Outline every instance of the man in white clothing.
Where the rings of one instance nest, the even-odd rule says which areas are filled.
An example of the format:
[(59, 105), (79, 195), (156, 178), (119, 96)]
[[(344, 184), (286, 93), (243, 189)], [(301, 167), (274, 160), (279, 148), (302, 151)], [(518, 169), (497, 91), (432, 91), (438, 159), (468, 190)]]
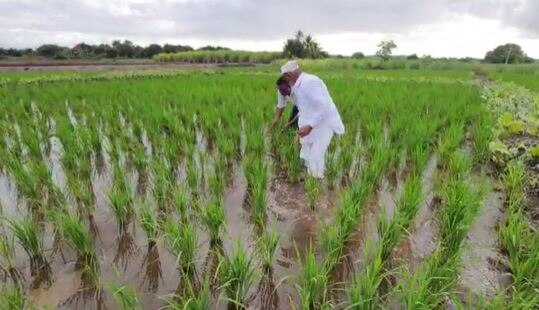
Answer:
[(282, 76), (289, 84), (292, 88), (292, 96), (299, 111), (298, 130), (301, 146), (300, 157), (306, 161), (309, 174), (314, 177), (323, 179), (325, 166), (325, 154), (334, 134), (343, 134), (345, 129), (338, 111), (332, 99), (326, 86), (322, 80), (314, 75), (302, 73), (296, 61), (292, 60), (281, 67)]
[(288, 128), (298, 129), (298, 109), (293, 100), (291, 93), (291, 87), (286, 80), (282, 76), (276, 81), (277, 91), (277, 106), (274, 120), (271, 127), (273, 127), (278, 123), (284, 111), (287, 101), (291, 101), (293, 105), (290, 116), (287, 123), (282, 130), (286, 130)]

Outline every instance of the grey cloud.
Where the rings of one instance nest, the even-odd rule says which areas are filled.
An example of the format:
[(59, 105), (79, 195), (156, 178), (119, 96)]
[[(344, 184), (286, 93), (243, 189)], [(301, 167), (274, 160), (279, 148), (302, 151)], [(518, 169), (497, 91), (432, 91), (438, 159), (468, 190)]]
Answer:
[[(105, 1), (73, 0), (69, 1), (51, 0), (46, 1), (36, 0), (0, 0), (0, 29), (5, 33), (40, 31), (41, 32), (86, 34), (90, 36), (125, 37), (159, 41), (164, 38), (177, 37), (179, 42), (183, 38), (214, 39), (237, 39), (264, 40), (283, 39), (299, 28), (316, 35), (347, 32), (405, 33), (417, 26), (439, 22), (450, 14), (465, 14), (498, 19), (507, 24), (518, 28), (530, 38), (539, 38), (539, 1), (531, 0), (354, 0), (287, 0), (266, 1), (262, 0), (198, 0), (174, 1), (170, 0), (146, 1), (123, 1), (113, 0)], [(5, 37), (0, 39), (0, 44), (10, 40)]]

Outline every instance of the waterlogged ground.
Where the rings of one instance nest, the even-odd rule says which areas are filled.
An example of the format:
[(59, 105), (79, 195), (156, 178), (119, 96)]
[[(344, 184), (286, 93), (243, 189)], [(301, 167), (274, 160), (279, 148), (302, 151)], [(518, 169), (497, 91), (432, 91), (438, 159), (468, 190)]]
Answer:
[[(331, 190), (323, 182), (320, 196), (312, 209), (306, 192), (304, 181), (292, 183), (287, 180), (285, 171), (273, 161), (273, 154), (267, 158), (270, 174), (267, 187), (265, 212), (267, 229), (275, 228), (281, 234), (271, 272), (263, 273), (256, 243), (261, 234), (253, 219), (253, 211), (246, 201), (248, 186), (242, 162), (233, 162), (231, 172), (227, 179), (223, 200), (226, 226), (222, 233), (223, 254), (230, 256), (238, 246), (243, 247), (256, 266), (256, 276), (245, 301), (247, 309), (298, 309), (299, 299), (297, 287), (301, 269), (299, 263), (309, 247), (313, 248), (320, 265), (324, 257), (320, 237), (324, 226), (333, 224), (343, 194), (361, 173), (368, 154), (359, 154), (360, 146), (350, 166), (353, 176), (349, 178), (339, 175), (338, 186)], [(35, 289), (26, 284), (25, 292), (31, 303), (39, 308), (81, 309), (118, 308), (106, 288), (111, 283), (119, 283), (135, 289), (143, 309), (158, 309), (166, 305), (166, 298), (181, 290), (180, 275), (177, 258), (172, 256), (161, 239), (154, 248), (149, 247), (146, 235), (134, 220), (125, 231), (120, 230), (109, 205), (108, 193), (112, 183), (112, 163), (108, 153), (104, 152), (101, 156), (92, 156), (92, 188), (95, 199), (95, 210), (87, 221), (95, 237), (95, 244), (100, 267), (99, 274), (103, 292), (81, 292), (81, 274), (76, 269), (76, 255), (66, 246), (61, 247), (62, 251), (54, 251), (54, 232), (50, 224), (46, 224), (42, 232), (46, 256), (51, 264), (53, 280), (50, 286), (42, 285)], [(488, 299), (511, 284), (511, 275), (506, 257), (500, 251), (498, 227), (505, 219), (504, 202), (506, 198), (500, 189), (501, 185), (483, 172), (474, 170), (474, 174), (486, 182), (488, 190), (484, 197), (478, 214), (466, 235), (459, 264), (455, 297), (473, 308), (479, 298)], [(385, 171), (366, 201), (360, 217), (344, 245), (343, 258), (330, 273), (331, 299), (338, 308), (345, 308), (347, 284), (369, 264), (372, 255), (370, 248), (381, 239), (377, 221), (381, 218), (391, 219), (398, 211), (399, 200), (411, 169), (405, 163)], [(440, 245), (440, 212), (445, 203), (437, 187), (443, 166), (436, 152), (427, 156), (428, 162), (420, 175), (421, 179), (422, 199), (413, 221), (390, 253), (386, 266), (391, 274), (378, 289), (383, 294), (402, 281), (404, 276), (417, 271)], [(3, 216), (13, 219), (27, 214), (27, 202), (21, 197), (13, 180), (4, 172), (0, 171), (0, 204)], [(202, 276), (218, 268), (217, 256), (211, 248), (207, 228), (197, 221), (196, 275)], [(51, 152), (45, 156), (54, 182), (62, 191), (71, 206), (76, 205), (68, 190), (67, 178), (62, 163), (63, 148), (58, 138), (51, 136)], [(150, 189), (154, 182), (151, 173), (146, 188), (135, 168), (124, 167), (131, 189), (138, 201), (146, 200), (155, 202)], [(17, 266), (24, 273), (25, 283), (30, 283), (31, 275), (26, 253), (17, 244), (16, 248)], [(212, 286), (212, 298), (216, 308), (225, 310), (228, 306), (223, 291)], [(211, 147), (201, 131), (196, 131), (197, 148), (212, 157)], [(152, 146), (144, 133), (142, 139), (147, 156), (152, 157)], [(186, 167), (177, 167), (177, 179), (185, 182)], [(398, 308), (389, 297), (380, 302)], [(246, 137), (242, 136), (242, 155), (245, 150)], [(77, 122), (68, 107), (71, 123)], [(108, 145), (108, 141), (103, 141), (104, 150)], [(448, 300), (445, 306), (454, 307)], [(208, 190), (206, 183), (201, 188)], [(380, 93), (387, 93), (383, 88)]]
[[(268, 222), (279, 231), (281, 237), (271, 276), (261, 276), (251, 288), (248, 309), (267, 308), (290, 309), (299, 302), (295, 286), (299, 270), (298, 259), (312, 243), (318, 252), (317, 236), (322, 225), (331, 224), (340, 194), (345, 188), (330, 190), (324, 187), (315, 209), (311, 209), (305, 193), (303, 182), (290, 183), (277, 171), (268, 184), (267, 205)], [(157, 253), (149, 253), (146, 237), (137, 224), (132, 224), (129, 233), (133, 243), (127, 253), (119, 254), (119, 247), (124, 241), (109, 207), (106, 192), (111, 182), (110, 159), (105, 155), (105, 166), (98, 171), (95, 161), (92, 182), (96, 200), (94, 216), (96, 235), (96, 247), (100, 262), (100, 274), (102, 283), (119, 282), (137, 289), (143, 309), (157, 309), (165, 305), (164, 298), (178, 289), (179, 277), (175, 259), (160, 242)], [(493, 190), (486, 198), (480, 215), (468, 234), (459, 277), (462, 290), (491, 297), (501, 286), (507, 285), (507, 272), (501, 267), (503, 258), (498, 252), (496, 226), (502, 216), (503, 195)], [(345, 259), (333, 276), (334, 283), (343, 283), (350, 280), (351, 275), (363, 267), (366, 239), (375, 240), (379, 239), (375, 219), (383, 214), (391, 219), (402, 189), (404, 171), (397, 171), (382, 180), (370, 200), (356, 231), (345, 246)], [(433, 190), (434, 176), (437, 170), (436, 156), (432, 156), (422, 176), (423, 189), (425, 198), (410, 230), (394, 250), (389, 263), (396, 268), (405, 268), (411, 272), (433, 252), (437, 245), (436, 209), (440, 203)], [(50, 259), (54, 277), (52, 285), (28, 290), (28, 297), (35, 306), (46, 308), (77, 309), (97, 308), (96, 300), (79, 297), (80, 273), (75, 270), (76, 255), (68, 250), (52, 254), (53, 239), (49, 237), (44, 240), (47, 255)], [(236, 165), (225, 194), (226, 233), (223, 242), (225, 253), (231, 253), (239, 242), (258, 264), (255, 247), (257, 232), (245, 200), (247, 189), (246, 179), (240, 166)], [(16, 187), (7, 175), (0, 173), (0, 200), (5, 216), (14, 217), (24, 209), (24, 200), (18, 197)], [(66, 187), (66, 178), (59, 160), (63, 148), (57, 139), (53, 138), (50, 159), (54, 180), (61, 189)], [(202, 272), (208, 263), (209, 238), (204, 229), (198, 226), (197, 270)], [(132, 171), (129, 178), (133, 191), (137, 189), (138, 177), (137, 171)], [(103, 294), (103, 303), (111, 310), (116, 306), (108, 294)], [(21, 260), (18, 267), (23, 270), (26, 278), (30, 277), (26, 261)], [(219, 308), (226, 308), (226, 302), (215, 296)], [(158, 283), (155, 292), (148, 290), (150, 283)], [(160, 270), (152, 268), (154, 260), (159, 262)], [(17, 247), (17, 257), (24, 257), (22, 250)], [(45, 236), (52, 236), (51, 227), (45, 227), (48, 232)]]

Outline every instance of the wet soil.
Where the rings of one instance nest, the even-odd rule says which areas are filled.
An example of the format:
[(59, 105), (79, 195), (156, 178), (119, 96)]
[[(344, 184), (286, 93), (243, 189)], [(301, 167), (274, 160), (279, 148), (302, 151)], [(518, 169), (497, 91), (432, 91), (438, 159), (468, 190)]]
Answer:
[(460, 286), (464, 292), (463, 301), (466, 301), (468, 292), (471, 292), (473, 297), (480, 295), (487, 299), (493, 297), (499, 289), (504, 287), (508, 284), (507, 280), (510, 279), (510, 274), (498, 265), (505, 259), (499, 251), (497, 225), (504, 220), (504, 196), (502, 192), (494, 191), (488, 194), (483, 203), (482, 208), (478, 217), (469, 231), (464, 244), (464, 249), (461, 256), (461, 267), (459, 271)]

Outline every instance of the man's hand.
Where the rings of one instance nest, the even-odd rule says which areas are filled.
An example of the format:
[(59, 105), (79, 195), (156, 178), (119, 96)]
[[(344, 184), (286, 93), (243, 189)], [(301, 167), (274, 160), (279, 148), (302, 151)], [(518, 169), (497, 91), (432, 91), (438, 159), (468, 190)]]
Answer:
[(299, 129), (297, 133), (299, 136), (300, 137), (302, 138), (306, 136), (312, 131), (312, 127), (308, 125), (300, 128)]

